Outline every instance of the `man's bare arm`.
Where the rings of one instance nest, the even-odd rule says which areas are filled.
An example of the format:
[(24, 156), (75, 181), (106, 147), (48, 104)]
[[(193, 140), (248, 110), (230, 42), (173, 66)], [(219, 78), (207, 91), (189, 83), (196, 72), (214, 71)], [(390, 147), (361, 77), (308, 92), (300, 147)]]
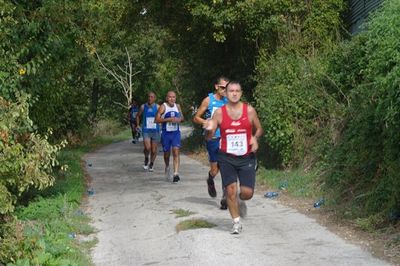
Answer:
[(208, 107), (209, 103), (209, 97), (206, 97), (202, 102), (195, 115), (193, 119), (193, 122), (198, 124), (203, 125), (206, 123), (206, 120), (202, 118), (202, 117), (206, 111)]
[(258, 138), (259, 138), (262, 136), (263, 132), (263, 130), (259, 119), (256, 110), (251, 106), (249, 106), (249, 118), (252, 124), (254, 130), (252, 131), (254, 132), (253, 135), (254, 136)]
[(175, 121), (179, 123), (180, 123), (184, 121), (184, 117), (183, 113), (181, 109), (181, 107), (178, 103), (177, 106), (177, 107), (179, 111), (180, 115), (179, 121)]
[(155, 117), (155, 121), (156, 123), (160, 123), (167, 122), (166, 120), (161, 118), (161, 116), (165, 111), (165, 106), (163, 105), (161, 105), (158, 109), (157, 113)]
[(140, 126), (140, 118), (142, 114), (144, 109), (144, 105), (142, 103), (141, 107), (140, 107), (138, 112), (136, 116), (136, 123), (139, 128)]
[(205, 124), (203, 126), (204, 129), (207, 130), (206, 137), (207, 140), (211, 140), (214, 135), (217, 128), (220, 124), (222, 121), (222, 112), (221, 107), (214, 112), (214, 113), (211, 119), (206, 120)]
[(250, 144), (252, 147), (252, 151), (255, 152), (258, 150), (258, 139), (262, 136), (263, 132), (263, 130), (259, 119), (256, 110), (251, 106), (249, 106), (248, 109), (248, 113), (249, 119), (252, 125), (253, 130), (253, 134), (251, 140), (250, 139)]

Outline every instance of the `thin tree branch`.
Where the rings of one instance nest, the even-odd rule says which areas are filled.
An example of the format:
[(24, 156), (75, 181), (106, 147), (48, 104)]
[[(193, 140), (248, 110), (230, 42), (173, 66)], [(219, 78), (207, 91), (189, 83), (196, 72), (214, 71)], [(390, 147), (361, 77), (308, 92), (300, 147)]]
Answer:
[(114, 104), (121, 106), (125, 108), (127, 108), (127, 106), (119, 102), (113, 101)]
[(127, 105), (124, 105), (120, 103), (114, 102), (115, 103), (122, 106), (126, 107), (129, 106), (133, 96), (133, 76), (134, 76), (140, 73), (142, 71), (137, 71), (133, 74), (133, 64), (132, 64), (130, 55), (128, 50), (125, 46), (125, 50), (127, 55), (128, 62), (127, 63), (124, 70), (120, 65), (117, 65), (117, 67), (122, 74), (118, 74), (114, 69), (107, 68), (96, 51), (95, 53), (103, 69), (105, 69), (107, 73), (109, 73), (122, 87), (122, 92), (124, 95), (127, 101)]
[(100, 63), (103, 68), (104, 69), (118, 81), (122, 86), (124, 86), (123, 83), (122, 78), (112, 70), (111, 70), (105, 66), (97, 52), (95, 52), (98, 59)]

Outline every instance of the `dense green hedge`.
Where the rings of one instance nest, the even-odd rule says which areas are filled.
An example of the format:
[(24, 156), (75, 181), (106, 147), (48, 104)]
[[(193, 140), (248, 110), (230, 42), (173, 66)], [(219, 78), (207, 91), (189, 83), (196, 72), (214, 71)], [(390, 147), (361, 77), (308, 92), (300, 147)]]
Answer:
[[(373, 217), (371, 222), (376, 224), (396, 218), (400, 211), (400, 181), (399, 177), (400, 169), (400, 47), (398, 43), (400, 36), (400, 19), (398, 15), (400, 11), (400, 3), (396, 1), (386, 1), (382, 10), (375, 14), (367, 25), (366, 31), (361, 34), (345, 45), (344, 53), (337, 53), (337, 63), (342, 66), (347, 64), (349, 55), (353, 58), (356, 67), (344, 71), (337, 68), (335, 70), (342, 75), (337, 81), (345, 84), (350, 88), (346, 93), (349, 102), (344, 119), (344, 123), (340, 141), (337, 145), (333, 147), (328, 160), (329, 172), (327, 180), (327, 188), (334, 188), (336, 202), (347, 205), (348, 199), (352, 199), (353, 205), (345, 207), (349, 210), (348, 214), (355, 214), (361, 217)], [(337, 73), (336, 78), (340, 77)]]
[(382, 9), (372, 16), (363, 32), (349, 40), (323, 47), (312, 54), (306, 53), (297, 46), (291, 45), (280, 47), (274, 55), (259, 60), (257, 77), (259, 82), (254, 95), (269, 145), (279, 153), (282, 163), (287, 166), (316, 167), (324, 174), (319, 178), (331, 200), (348, 216), (366, 220), (372, 225), (382, 224), (400, 215), (400, 180), (398, 176), (400, 168), (400, 47), (397, 43), (400, 38), (400, 3), (396, 1), (386, 1)]
[(270, 60), (261, 60), (258, 66), (258, 75), (259, 82), (254, 94), (261, 120), (264, 126), (266, 138), (270, 146), (279, 153), (283, 164), (287, 166), (296, 166), (300, 164), (312, 164), (323, 155), (323, 151), (318, 149), (318, 143), (333, 142), (335, 137), (335, 126), (343, 108), (330, 93), (325, 90), (324, 83), (328, 82), (326, 77), (327, 61), (326, 56), (317, 58), (303, 56), (293, 49), (282, 47)]

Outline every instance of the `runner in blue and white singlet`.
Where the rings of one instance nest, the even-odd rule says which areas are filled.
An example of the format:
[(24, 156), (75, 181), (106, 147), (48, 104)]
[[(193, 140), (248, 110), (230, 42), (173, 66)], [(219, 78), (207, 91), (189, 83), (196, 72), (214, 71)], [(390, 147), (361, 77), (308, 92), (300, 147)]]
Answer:
[(159, 133), (160, 129), (158, 124), (156, 123), (155, 122), (155, 118), (158, 108), (158, 106), (155, 102), (151, 105), (145, 104), (144, 107), (142, 115), (142, 119), (143, 123), (142, 130), (143, 134), (149, 135), (149, 133)]
[(140, 121), (143, 123), (141, 128), (143, 139), (144, 149), (144, 153), (145, 159), (143, 167), (144, 170), (148, 170), (152, 172), (155, 159), (156, 159), (158, 142), (160, 142), (160, 129), (159, 125), (155, 121), (155, 117), (157, 113), (159, 106), (155, 101), (157, 96), (152, 92), (148, 92), (148, 99), (147, 103), (141, 105), (139, 112), (136, 118), (137, 120), (137, 125), (140, 125)]
[(181, 135), (179, 125), (184, 119), (182, 112), (180, 108), (179, 104), (176, 104), (176, 95), (174, 91), (169, 91), (166, 98), (166, 102), (161, 105), (156, 116), (156, 123), (162, 123), (162, 130), (161, 141), (163, 148), (164, 153), (165, 171), (166, 176), (169, 180), (170, 172), (169, 161), (171, 150), (173, 155), (173, 168), (174, 172), (173, 177), (173, 182), (176, 183), (180, 180), (179, 174), (179, 170), (180, 160), (179, 156), (181, 144)]
[[(176, 103), (171, 107), (167, 103), (163, 103), (165, 110), (165, 112), (160, 116), (164, 119), (175, 117), (180, 118), (181, 115)], [(169, 133), (173, 133), (175, 134), (180, 133), (179, 127), (179, 123), (169, 122), (163, 122), (162, 125), (162, 132)]]

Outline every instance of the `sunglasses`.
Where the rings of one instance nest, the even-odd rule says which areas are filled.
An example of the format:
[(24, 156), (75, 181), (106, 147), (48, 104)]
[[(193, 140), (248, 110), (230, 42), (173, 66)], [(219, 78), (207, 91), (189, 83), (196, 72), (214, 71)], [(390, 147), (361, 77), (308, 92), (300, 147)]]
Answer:
[(226, 88), (226, 86), (222, 85), (217, 85), (218, 88), (225, 90)]

